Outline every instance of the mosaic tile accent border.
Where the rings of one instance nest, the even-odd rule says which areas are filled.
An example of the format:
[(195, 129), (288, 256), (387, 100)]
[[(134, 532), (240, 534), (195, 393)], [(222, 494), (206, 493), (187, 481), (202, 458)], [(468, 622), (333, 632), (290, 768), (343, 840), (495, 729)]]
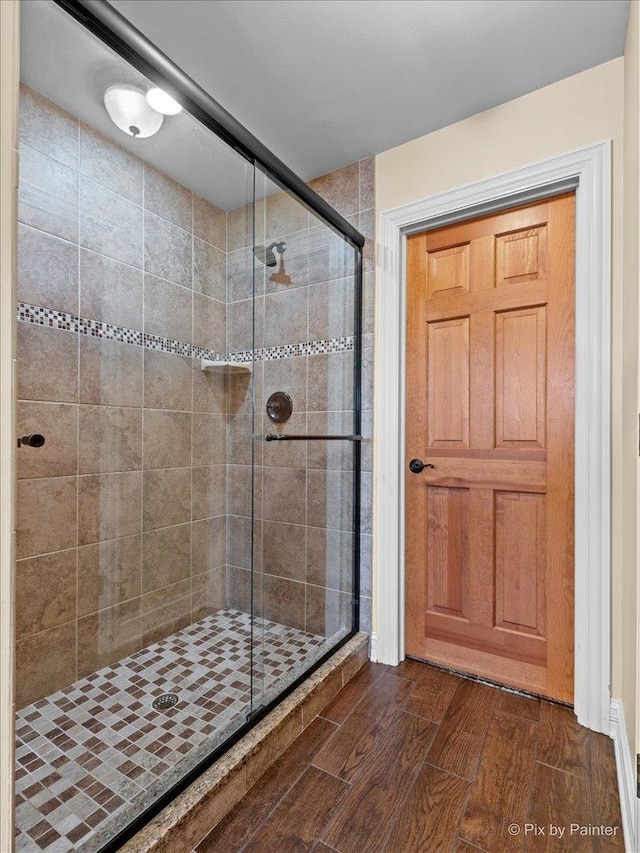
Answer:
[[(16, 716), (16, 853), (44, 850), (59, 853), (80, 849), (88, 853), (98, 850), (110, 837), (228, 737), (246, 719), (253, 681), (254, 707), (266, 702), (334, 645), (338, 637), (324, 638), (264, 620), (226, 608), (19, 711)], [(163, 711), (153, 710), (152, 701), (161, 694), (177, 692), (179, 703)]]
[(225, 355), (216, 351), (193, 346), (182, 342), (148, 334), (141, 331), (118, 326), (91, 319), (81, 318), (74, 315), (25, 303), (19, 302), (17, 318), (19, 322), (48, 327), (54, 329), (69, 331), (91, 337), (139, 346), (154, 350), (197, 358), (205, 358), (213, 360), (223, 359)]
[(236, 352), (227, 354), (226, 359), (233, 363), (246, 363), (253, 360), (258, 361), (272, 360), (329, 353), (354, 351), (355, 339), (352, 335), (347, 337), (303, 343), (283, 345)]
[(288, 344), (229, 353), (223, 353), (174, 340), (148, 334), (141, 331), (118, 326), (91, 319), (81, 318), (74, 315), (26, 303), (18, 302), (17, 322), (37, 325), (116, 342), (139, 346), (152, 350), (181, 355), (197, 359), (203, 358), (214, 361), (225, 361), (236, 363), (256, 362), (321, 354), (353, 351), (355, 346), (355, 337), (351, 336), (305, 343)]

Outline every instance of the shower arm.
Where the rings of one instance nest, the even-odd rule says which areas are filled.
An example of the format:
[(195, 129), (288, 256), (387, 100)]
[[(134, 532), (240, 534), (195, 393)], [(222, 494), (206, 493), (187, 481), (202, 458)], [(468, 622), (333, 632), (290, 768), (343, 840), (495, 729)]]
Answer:
[(300, 435), (267, 433), (263, 439), (268, 442), (273, 441), (347, 441), (358, 442), (362, 440), (362, 436), (358, 435)]

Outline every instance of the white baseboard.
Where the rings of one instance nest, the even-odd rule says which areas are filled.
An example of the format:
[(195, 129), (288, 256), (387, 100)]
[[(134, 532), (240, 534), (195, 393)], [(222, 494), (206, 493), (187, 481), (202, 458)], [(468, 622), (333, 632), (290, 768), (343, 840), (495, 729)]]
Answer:
[(637, 820), (638, 807), (636, 774), (634, 757), (631, 752), (626, 730), (623, 706), (620, 700), (613, 699), (610, 704), (610, 732), (614, 743), (619, 795), (625, 841), (625, 848), (628, 853), (638, 853)]
[(376, 633), (371, 633), (370, 638), (370, 660), (374, 662), (378, 662), (378, 639)]

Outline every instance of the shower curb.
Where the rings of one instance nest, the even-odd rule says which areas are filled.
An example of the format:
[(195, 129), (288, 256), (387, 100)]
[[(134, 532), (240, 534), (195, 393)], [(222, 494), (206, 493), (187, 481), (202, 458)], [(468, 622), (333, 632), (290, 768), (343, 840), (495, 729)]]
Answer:
[(120, 849), (126, 853), (188, 853), (216, 826), (341, 689), (349, 682), (369, 658), (369, 634), (359, 633), (353, 637), (168, 806)]

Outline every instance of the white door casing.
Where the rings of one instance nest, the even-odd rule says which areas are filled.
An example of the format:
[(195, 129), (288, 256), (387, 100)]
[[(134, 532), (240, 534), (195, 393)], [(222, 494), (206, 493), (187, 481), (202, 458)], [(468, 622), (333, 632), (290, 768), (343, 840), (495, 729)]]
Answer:
[(574, 708), (580, 724), (609, 735), (610, 695), (610, 536), (610, 431), (611, 203), (611, 142), (604, 141), (380, 213), (378, 220), (375, 301), (375, 330), (373, 563), (376, 629), (374, 647), (377, 661), (395, 665), (404, 658), (404, 540), (405, 278), (404, 257), (406, 234), (576, 189), (576, 330), (575, 539), (575, 677)]

